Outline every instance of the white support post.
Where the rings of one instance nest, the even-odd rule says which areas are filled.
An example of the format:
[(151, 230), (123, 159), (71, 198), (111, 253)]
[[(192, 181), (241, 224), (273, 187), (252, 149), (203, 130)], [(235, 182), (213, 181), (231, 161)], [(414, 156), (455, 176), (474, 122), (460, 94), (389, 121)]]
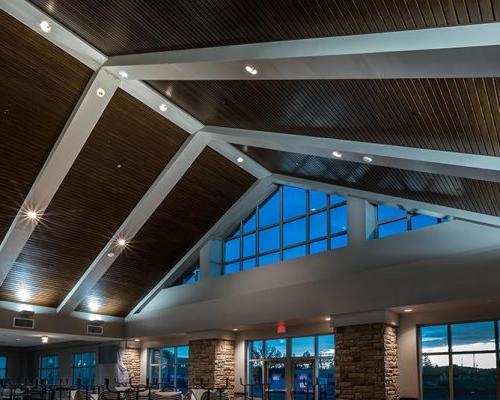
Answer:
[(222, 251), (223, 241), (216, 239), (210, 240), (201, 248), (200, 253), (200, 280), (205, 280), (214, 278), (220, 276), (222, 273), (222, 266), (223, 256)]
[(364, 199), (350, 196), (347, 197), (348, 220), (349, 246), (355, 246), (362, 245), (367, 240), (373, 237), (375, 226), (375, 221), (374, 217), (375, 215), (374, 206)]

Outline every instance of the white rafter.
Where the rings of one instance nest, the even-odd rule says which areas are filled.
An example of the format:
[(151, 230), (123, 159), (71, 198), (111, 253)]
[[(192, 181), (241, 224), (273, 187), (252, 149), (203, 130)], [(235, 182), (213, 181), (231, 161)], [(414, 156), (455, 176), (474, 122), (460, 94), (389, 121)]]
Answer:
[[(58, 307), (58, 313), (69, 313), (75, 309), (120, 254), (124, 247), (116, 245), (118, 238), (123, 238), (127, 241), (131, 241), (137, 233), (175, 186), (210, 141), (209, 136), (200, 132), (189, 136), (146, 193), (130, 213), (117, 231), (98, 255)], [(109, 256), (112, 252), (113, 256)]]
[(234, 144), (258, 147), (268, 149), (331, 158), (334, 151), (341, 153), (342, 160), (362, 162), (364, 156), (372, 157), (372, 164), (395, 168), (438, 174), (490, 181), (500, 182), (500, 159), (497, 157), (432, 150), (399, 146), (308, 136), (221, 127), (207, 126), (201, 131), (212, 134), (212, 139)]
[[(356, 35), (249, 44), (158, 52), (110, 57), (105, 65), (112, 71), (126, 70), (129, 79), (156, 80), (243, 80), (276, 79), (364, 79), (472, 77), (495, 77), (500, 75), (500, 23), (484, 24)], [(258, 70), (257, 74), (250, 74), (244, 69), (247, 65)]]
[[(100, 69), (94, 74), (80, 98), (57, 141), (51, 151), (44, 165), (40, 171), (3, 240), (0, 245), (0, 285), (4, 281), (11, 268), (40, 220), (31, 220), (26, 217), (27, 211), (36, 211), (43, 224), (43, 214), (77, 157), (105, 109), (118, 86), (118, 80), (108, 71)], [(98, 88), (105, 89), (105, 97), (98, 97), (96, 93)]]

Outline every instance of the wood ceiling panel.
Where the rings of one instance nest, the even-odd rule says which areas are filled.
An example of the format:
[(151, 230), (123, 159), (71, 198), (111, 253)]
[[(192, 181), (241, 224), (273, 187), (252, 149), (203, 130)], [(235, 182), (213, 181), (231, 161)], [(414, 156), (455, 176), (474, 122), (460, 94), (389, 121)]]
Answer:
[(206, 124), (240, 128), (272, 131), (430, 149), (496, 156), (500, 156), (500, 78), (464, 79), (352, 80), (268, 81), (159, 81), (151, 83), (158, 91), (169, 94), (171, 99)]
[(460, 209), (496, 216), (500, 216), (500, 205), (497, 200), (500, 196), (500, 183), (482, 181), (378, 166), (306, 155), (250, 147), (241, 149), (272, 172), (339, 185), (372, 192)]
[(89, 311), (88, 302), (91, 298), (101, 305), (99, 312), (124, 317), (203, 236), (241, 196), (253, 183), (256, 179), (211, 149), (206, 148), (128, 246), (89, 294), (86, 300), (77, 309), (81, 311)]
[(57, 306), (91, 263), (134, 207), (187, 137), (186, 133), (143, 104), (119, 89), (115, 94), (46, 211), (42, 223), (37, 226), (15, 264), (0, 289), (0, 299), (16, 301), (19, 289), (24, 288), (31, 294), (30, 303), (48, 306)]
[(85, 87), (91, 75), (91, 70), (0, 9), (0, 172), (0, 243), (9, 228), (18, 210), (30, 189)]
[(31, 2), (58, 20), (106, 54), (111, 55), (261, 42), (415, 29), (500, 21), (500, 7), (497, 0), (343, 0), (339, 1), (323, 0), (310, 1), (298, 0), (265, 0), (243, 1), (221, 0), (173, 0), (169, 1), (147, 0), (136, 0), (125, 3), (120, 0), (81, 0), (77, 2), (64, 0), (31, 0)]

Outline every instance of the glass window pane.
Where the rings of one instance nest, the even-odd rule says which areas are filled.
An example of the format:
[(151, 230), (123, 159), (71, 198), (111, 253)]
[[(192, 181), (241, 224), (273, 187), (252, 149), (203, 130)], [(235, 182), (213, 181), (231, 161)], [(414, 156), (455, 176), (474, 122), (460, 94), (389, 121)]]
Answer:
[(280, 191), (278, 190), (275, 194), (270, 197), (263, 205), (259, 207), (259, 226), (261, 227), (276, 224), (279, 222), (280, 216), (280, 212), (279, 208), (280, 202)]
[(265, 266), (265, 265), (278, 263), (280, 260), (279, 253), (275, 252), (277, 253), (273, 253), (262, 256), (259, 257), (259, 265), (261, 266)]
[(240, 227), (238, 224), (238, 226), (235, 230), (230, 236), (229, 234), (229, 238), (237, 237), (240, 236), (241, 230), (240, 232)]
[(334, 335), (320, 335), (322, 336), (318, 336), (318, 351), (320, 356), (329, 356), (333, 357), (335, 353), (334, 348)]
[(449, 400), (449, 360), (448, 355), (424, 355), (422, 362), (422, 377), (423, 399), (428, 400)]
[(325, 208), (327, 203), (327, 197), (326, 193), (314, 191), (310, 191), (309, 194), (309, 208), (311, 212)]
[(179, 362), (179, 358), (184, 359), (188, 359), (189, 357), (189, 346), (181, 346), (177, 347), (177, 358)]
[(495, 350), (495, 341), (494, 324), (491, 320), (487, 322), (482, 322), (458, 324), (451, 325), (451, 332), (452, 350), (453, 352), (462, 351)]
[(454, 395), (455, 399), (467, 399), (496, 400), (496, 357), (495, 353), (476, 353), (474, 354), (457, 354), (453, 355), (453, 381)]
[(394, 222), (383, 224), (378, 226), (378, 237), (381, 238), (388, 237), (390, 236), (399, 234), (407, 231), (408, 228), (406, 219), (402, 219), (404, 220), (399, 220)]
[(158, 349), (151, 349), (150, 352), (150, 364), (159, 364), (160, 362), (160, 353)]
[(253, 340), (252, 343), (251, 358), (254, 359), (260, 359), (264, 357), (263, 342), (262, 340)]
[(311, 240), (319, 238), (326, 237), (327, 235), (327, 215), (325, 211), (320, 213), (311, 215), (310, 218), (310, 226), (309, 239)]
[(306, 255), (306, 247), (307, 246), (304, 245), (292, 248), (283, 251), (283, 260), (288, 260), (297, 258), (302, 257)]
[(251, 398), (264, 398), (263, 381), (263, 361), (253, 361), (249, 363), (249, 378), (251, 386), (248, 395)]
[(306, 214), (306, 191), (301, 188), (287, 186), (283, 186), (283, 217), (285, 220), (294, 217)]
[(227, 275), (235, 273), (240, 271), (240, 263), (238, 262), (236, 263), (226, 264), (224, 267), (224, 274)]
[(433, 326), (424, 326), (420, 328), (420, 344), (422, 353), (431, 353), (448, 352), (448, 342), (447, 325), (435, 325)]
[(342, 196), (334, 194), (331, 194), (330, 197), (330, 205), (333, 206), (333, 205), (341, 203), (346, 201), (346, 198)]
[(318, 363), (319, 369), (318, 376), (319, 380), (318, 382), (320, 386), (318, 388), (320, 392), (319, 398), (325, 400), (333, 400), (335, 397), (335, 383), (334, 362), (333, 358), (321, 358)]
[(243, 224), (243, 233), (245, 233), (256, 230), (256, 216), (255, 211)]
[(282, 338), (278, 339), (269, 339), (265, 341), (266, 351), (266, 358), (281, 358), (286, 357), (287, 352), (286, 351), (286, 347), (287, 343), (286, 339), (280, 339)]
[(379, 223), (385, 220), (391, 219), (404, 216), (407, 214), (406, 210), (381, 204), (377, 206), (377, 218)]
[(243, 270), (248, 270), (256, 267), (256, 258), (251, 258), (243, 261), (242, 266), (243, 264)]
[(434, 225), (438, 223), (438, 219), (437, 218), (425, 215), (417, 215), (412, 217), (411, 218), (411, 226), (412, 230), (415, 230), (429, 226)]
[(347, 230), (347, 206), (342, 206), (331, 209), (330, 214), (330, 218), (331, 234), (342, 232)]
[(273, 227), (275, 228), (266, 229), (259, 232), (259, 253), (263, 253), (269, 251), (279, 249), (280, 242), (279, 227)]
[(175, 351), (175, 348), (173, 347), (170, 347), (166, 348), (162, 348), (161, 351), (161, 363), (173, 363)]
[(346, 247), (348, 243), (348, 235), (346, 234), (338, 236), (332, 238), (331, 241), (331, 247), (332, 249), (336, 249), (344, 247)]
[(327, 251), (327, 240), (323, 240), (315, 242), (314, 242), (310, 244), (310, 254), (315, 254), (325, 252)]
[(296, 337), (292, 338), (292, 357), (309, 357), (315, 355), (315, 336), (310, 336), (308, 337)]
[(283, 245), (286, 246), (305, 242), (306, 238), (306, 222), (305, 218), (301, 218), (292, 222), (286, 223), (283, 226)]
[(235, 260), (240, 258), (240, 239), (239, 238), (235, 239), (229, 240), (225, 242), (225, 247), (224, 258), (226, 262), (229, 261)]
[(254, 234), (256, 233), (250, 234), (243, 237), (243, 257), (254, 256), (256, 253), (256, 234)]

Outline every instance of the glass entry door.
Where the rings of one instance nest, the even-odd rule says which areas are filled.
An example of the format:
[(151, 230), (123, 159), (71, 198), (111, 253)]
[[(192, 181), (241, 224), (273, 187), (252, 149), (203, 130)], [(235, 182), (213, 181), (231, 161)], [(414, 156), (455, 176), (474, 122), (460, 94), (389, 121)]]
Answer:
[(308, 360), (304, 361), (295, 361), (293, 364), (293, 400), (315, 400), (314, 388), (315, 370), (315, 364), (314, 360)]
[(286, 362), (266, 362), (266, 374), (268, 389), (268, 400), (286, 400), (286, 386), (287, 388), (286, 379)]

